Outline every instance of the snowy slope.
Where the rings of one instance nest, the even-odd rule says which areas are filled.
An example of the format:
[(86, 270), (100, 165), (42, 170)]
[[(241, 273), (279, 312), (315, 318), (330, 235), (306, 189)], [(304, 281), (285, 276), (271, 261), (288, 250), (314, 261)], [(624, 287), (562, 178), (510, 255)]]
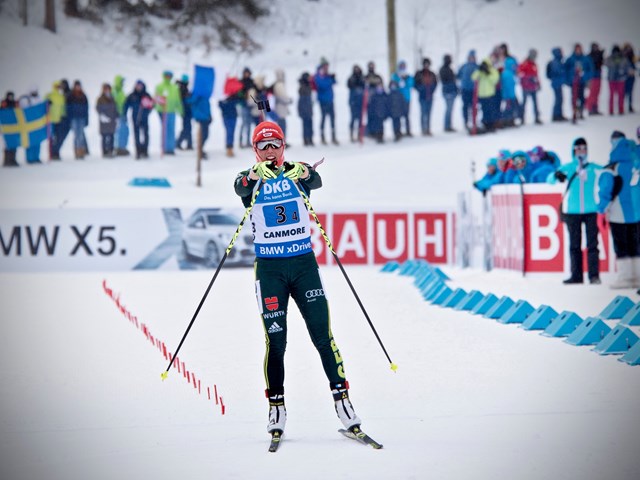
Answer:
[[(341, 437), (322, 370), (297, 310), (290, 311), (286, 388), (289, 419), (286, 442), (276, 455), (267, 454), (266, 409), (262, 374), (263, 338), (255, 305), (251, 269), (225, 269), (219, 277), (180, 355), (204, 386), (216, 387), (226, 412), (173, 369), (165, 383), (159, 379), (168, 362), (141, 332), (141, 322), (170, 349), (174, 349), (209, 281), (211, 272), (130, 272), (118, 274), (0, 274), (0, 335), (4, 340), (0, 355), (0, 477), (14, 479), (252, 479), (256, 478), (479, 479), (497, 478), (636, 479), (638, 472), (640, 370), (594, 352), (470, 314), (432, 306), (421, 299), (411, 279), (361, 266), (347, 270), (399, 372), (393, 373), (337, 267), (322, 269), (332, 309), (332, 328), (345, 360), (354, 404), (368, 432), (386, 446), (377, 453)], [(609, 132), (615, 128), (633, 135), (639, 116), (589, 118), (578, 126), (548, 124), (551, 96), (546, 82), (541, 97), (544, 127), (527, 126), (477, 138), (441, 134), (442, 105), (438, 100), (433, 116), (436, 136), (376, 146), (347, 144), (346, 78), (353, 64), (373, 59), (386, 77), (384, 1), (272, 1), (276, 15), (255, 27), (266, 49), (253, 59), (219, 53), (203, 59), (194, 46), (188, 59), (156, 40), (158, 60), (132, 56), (122, 35), (92, 33), (86, 24), (59, 18), (60, 34), (54, 36), (35, 26), (25, 29), (0, 16), (0, 65), (20, 65), (0, 70), (0, 92), (37, 83), (43, 93), (58, 78), (82, 78), (91, 100), (97, 97), (100, 84), (117, 73), (154, 85), (164, 68), (190, 72), (193, 63), (215, 64), (219, 77), (246, 64), (270, 76), (276, 66), (284, 65), (292, 95), (299, 72), (313, 69), (322, 54), (330, 58), (341, 82), (336, 103), (342, 146), (311, 149), (299, 147), (300, 127), (295, 116), (290, 117), (291, 159), (313, 162), (327, 158), (321, 169), (325, 185), (312, 198), (316, 210), (348, 207), (454, 207), (456, 193), (469, 188), (472, 160), (480, 171), (485, 160), (502, 148), (529, 148), (539, 143), (566, 158), (574, 136), (586, 136), (594, 162), (606, 164)], [(251, 152), (239, 150), (235, 159), (222, 157), (223, 133), (216, 117), (203, 174), (203, 188), (195, 187), (195, 158), (187, 154), (160, 159), (157, 124), (152, 124), (152, 157), (148, 163), (131, 159), (101, 160), (95, 115), (88, 129), (93, 155), (84, 162), (72, 161), (69, 140), (63, 151), (63, 163), (0, 170), (0, 205), (4, 208), (51, 208), (239, 205), (230, 185), (237, 171), (252, 162)], [(505, 0), (489, 3), (469, 0), (457, 3), (460, 24), (474, 18), (461, 37), (459, 62), (471, 46), (483, 55), (495, 44), (505, 40), (520, 59), (530, 46), (537, 45), (542, 65), (551, 47), (560, 44), (567, 52), (574, 41), (598, 40), (608, 49), (613, 41), (639, 41), (631, 2), (520, 2)], [(452, 278), (452, 286), (528, 300), (534, 307), (544, 304), (585, 317), (596, 315), (619, 293), (602, 286), (560, 287), (560, 277), (444, 268)], [(413, 63), (415, 40), (438, 66), (443, 53), (453, 51), (450, 2), (398, 1), (400, 56)], [(165, 176), (172, 182), (172, 189), (133, 189), (126, 184), (133, 176)], [(139, 322), (137, 329), (104, 292), (103, 279)], [(600, 98), (602, 111), (607, 98), (606, 88)], [(417, 126), (417, 104), (413, 105), (414, 122)], [(368, 181), (353, 183), (354, 174)], [(457, 103), (455, 125), (461, 125)]]

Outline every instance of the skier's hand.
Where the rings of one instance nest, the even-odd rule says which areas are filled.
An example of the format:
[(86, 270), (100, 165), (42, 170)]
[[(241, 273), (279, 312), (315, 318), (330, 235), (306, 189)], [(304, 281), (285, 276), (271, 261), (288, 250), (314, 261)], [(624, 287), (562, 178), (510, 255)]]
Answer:
[(271, 162), (265, 161), (256, 163), (252, 168), (250, 174), (250, 178), (255, 180), (260, 179), (264, 180), (276, 178), (278, 174), (276, 164), (276, 162)]
[(309, 177), (309, 173), (308, 170), (304, 164), (296, 162), (285, 162), (284, 167), (284, 176), (289, 179), (296, 181), (299, 179), (304, 179)]
[(559, 170), (557, 171), (556, 171), (554, 175), (557, 180), (561, 182), (563, 182), (567, 179), (567, 175), (563, 172)]

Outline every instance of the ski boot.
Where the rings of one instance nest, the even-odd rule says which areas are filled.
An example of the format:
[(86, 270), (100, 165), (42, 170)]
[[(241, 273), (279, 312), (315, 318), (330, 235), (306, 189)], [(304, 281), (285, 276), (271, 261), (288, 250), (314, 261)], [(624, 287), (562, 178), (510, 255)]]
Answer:
[(348, 382), (333, 384), (332, 393), (335, 404), (335, 409), (339, 419), (340, 419), (346, 430), (351, 430), (354, 426), (358, 426), (361, 424), (361, 420), (357, 416), (348, 395)]
[(277, 431), (283, 434), (287, 417), (283, 394), (276, 394), (274, 395), (268, 396), (269, 402), (269, 420), (267, 430), (271, 434)]

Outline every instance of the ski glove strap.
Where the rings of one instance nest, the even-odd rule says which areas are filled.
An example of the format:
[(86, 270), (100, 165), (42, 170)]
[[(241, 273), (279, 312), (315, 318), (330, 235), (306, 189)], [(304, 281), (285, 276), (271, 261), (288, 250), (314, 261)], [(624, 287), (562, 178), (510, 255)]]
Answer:
[(278, 175), (278, 170), (275, 162), (270, 162), (264, 161), (266, 162), (260, 162), (254, 165), (252, 169), (255, 173), (259, 177), (264, 180), (269, 179), (275, 179)]
[(302, 163), (294, 162), (285, 162), (284, 167), (284, 176), (291, 180), (297, 180), (301, 178), (305, 174), (306, 168)]

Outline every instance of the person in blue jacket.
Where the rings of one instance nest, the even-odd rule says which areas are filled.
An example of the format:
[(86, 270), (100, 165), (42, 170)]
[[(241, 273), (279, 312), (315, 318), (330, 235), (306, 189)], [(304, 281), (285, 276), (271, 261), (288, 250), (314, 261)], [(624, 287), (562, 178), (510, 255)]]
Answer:
[(561, 165), (559, 158), (555, 152), (545, 150), (540, 146), (535, 146), (529, 154), (532, 161), (533, 167), (529, 182), (534, 183), (545, 183), (549, 175), (555, 172)]
[(462, 103), (462, 108), (463, 118), (465, 125), (465, 127), (468, 131), (471, 127), (469, 122), (474, 120), (472, 118), (473, 110), (474, 82), (471, 75), (479, 68), (476, 59), (476, 54), (475, 50), (470, 50), (467, 57), (467, 62), (458, 69), (457, 78), (460, 83), (460, 91)]
[(567, 60), (565, 64), (567, 78), (566, 83), (572, 87), (572, 104), (574, 111), (574, 120), (577, 118), (582, 119), (585, 105), (585, 88), (588, 83), (594, 74), (594, 67), (592, 59), (588, 55), (584, 55), (581, 43), (575, 44), (573, 54)]
[(402, 139), (401, 125), (401, 121), (406, 111), (406, 103), (405, 98), (399, 87), (398, 83), (392, 79), (389, 84), (389, 91), (387, 95), (388, 113), (392, 121), (392, 125), (394, 134), (394, 141), (398, 141)]
[(378, 143), (384, 143), (384, 121), (389, 115), (388, 97), (382, 85), (378, 85), (373, 91), (369, 100), (368, 119), (367, 128), (370, 136)]
[(640, 171), (637, 166), (636, 151), (636, 146), (633, 141), (627, 140), (623, 132), (614, 131), (611, 136), (612, 149), (610, 153), (610, 163), (603, 169), (598, 182), (598, 212), (608, 216), (615, 254), (618, 274), (616, 279), (609, 287), (614, 288), (635, 288), (640, 287)]
[(317, 93), (317, 99), (320, 105), (321, 114), (320, 131), (322, 144), (327, 145), (324, 129), (325, 121), (328, 116), (331, 127), (332, 143), (338, 145), (335, 126), (334, 97), (333, 86), (336, 82), (335, 74), (329, 72), (329, 64), (327, 60), (322, 58), (320, 64), (314, 77), (314, 83)]
[(497, 158), (493, 157), (487, 161), (486, 167), (487, 169), (485, 175), (478, 181), (474, 182), (473, 186), (485, 195), (488, 190), (494, 185), (499, 184), (503, 182), (504, 173), (498, 169), (498, 163)]
[(522, 150), (518, 150), (512, 154), (511, 159), (513, 168), (506, 171), (504, 177), (504, 184), (522, 184), (530, 182), (530, 178), (533, 170), (533, 166), (530, 158), (528, 154)]
[(397, 82), (398, 88), (402, 94), (405, 101), (403, 114), (400, 120), (404, 119), (405, 127), (405, 136), (411, 137), (410, 118), (411, 91), (414, 85), (414, 78), (407, 69), (406, 61), (400, 60), (396, 71), (391, 76), (391, 80)]
[(503, 105), (502, 112), (502, 124), (506, 127), (515, 126), (515, 122), (516, 118), (520, 118), (520, 106), (516, 95), (517, 73), (518, 63), (513, 57), (509, 56), (504, 59), (504, 67), (500, 75), (500, 88)]
[(562, 283), (567, 284), (578, 284), (583, 283), (582, 235), (582, 225), (584, 224), (586, 232), (588, 275), (591, 284), (601, 284), (599, 276), (598, 223), (597, 214), (598, 208), (596, 203), (597, 193), (597, 179), (601, 166), (589, 162), (587, 143), (584, 137), (579, 137), (572, 144), (572, 161), (563, 165), (548, 177), (547, 182), (553, 184), (559, 181), (567, 184), (561, 207), (562, 219), (568, 228), (571, 276)]
[(554, 101), (552, 113), (552, 122), (563, 122), (568, 120), (563, 113), (563, 86), (566, 85), (566, 74), (565, 63), (563, 59), (563, 53), (560, 47), (556, 47), (552, 49), (552, 54), (553, 58), (548, 63), (546, 69), (546, 76), (551, 81), (551, 85), (554, 93)]
[[(240, 98), (236, 93), (235, 95), (231, 95), (224, 99), (219, 101), (219, 107), (221, 111), (225, 131), (225, 135), (226, 157), (234, 157), (233, 147), (236, 127), (237, 123)], [(204, 112), (204, 117), (207, 117), (206, 112)], [(209, 123), (210, 121), (210, 114), (209, 116)]]

